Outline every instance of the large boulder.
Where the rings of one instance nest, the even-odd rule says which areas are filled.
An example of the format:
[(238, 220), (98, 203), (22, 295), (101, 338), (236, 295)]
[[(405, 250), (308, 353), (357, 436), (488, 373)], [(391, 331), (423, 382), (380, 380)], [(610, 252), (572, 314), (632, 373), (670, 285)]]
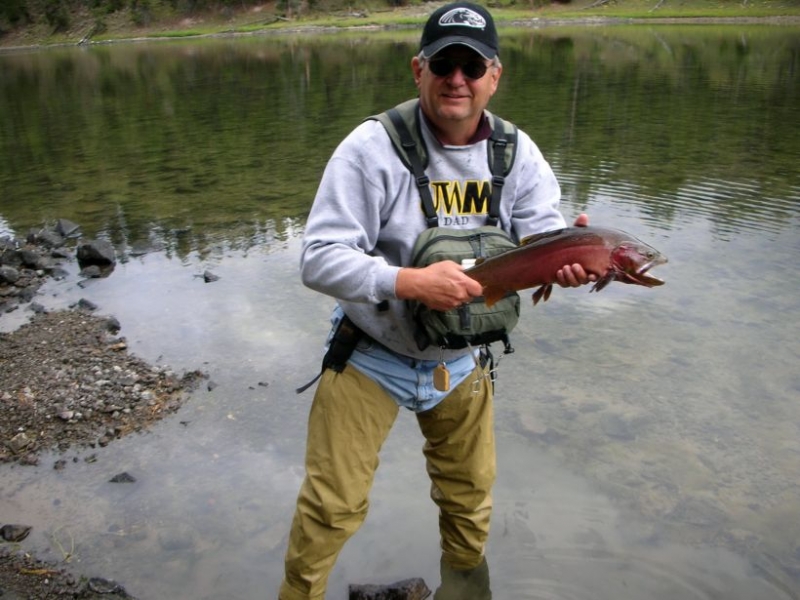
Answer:
[(111, 243), (105, 240), (84, 240), (77, 247), (76, 255), (79, 265), (83, 271), (91, 267), (98, 267), (100, 271), (106, 273), (113, 269), (116, 262), (116, 256), (114, 248)]

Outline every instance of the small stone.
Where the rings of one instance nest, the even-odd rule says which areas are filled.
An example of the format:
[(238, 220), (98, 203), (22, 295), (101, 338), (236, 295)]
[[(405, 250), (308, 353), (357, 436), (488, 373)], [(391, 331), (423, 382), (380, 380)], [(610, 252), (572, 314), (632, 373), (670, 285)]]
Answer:
[(111, 316), (106, 319), (106, 328), (110, 333), (115, 334), (120, 331), (121, 325), (117, 318)]
[(19, 542), (24, 540), (30, 532), (32, 528), (31, 526), (14, 524), (5, 524), (0, 529), (0, 535), (6, 542)]
[(91, 301), (84, 298), (81, 298), (77, 303), (77, 307), (82, 310), (90, 312), (97, 310), (98, 306)]
[(31, 443), (31, 439), (23, 432), (21, 432), (14, 436), (7, 444), (12, 451), (17, 454)]
[(19, 280), (20, 276), (19, 271), (13, 267), (3, 265), (5, 266), (0, 266), (0, 283), (4, 283), (13, 284)]
[(121, 473), (116, 475), (109, 480), (109, 482), (114, 483), (132, 483), (136, 481), (136, 478), (126, 472)]
[(76, 233), (80, 229), (79, 225), (67, 219), (61, 218), (56, 223), (55, 230), (64, 237), (68, 237)]
[(97, 594), (113, 594), (120, 595), (124, 594), (124, 590), (122, 586), (112, 580), (96, 577), (88, 579), (87, 586), (89, 590)]
[(30, 453), (23, 456), (19, 459), (19, 463), (24, 466), (36, 466), (39, 464), (39, 460), (38, 456), (34, 453)]
[(47, 312), (45, 307), (39, 303), (35, 302), (33, 302), (29, 305), (29, 309), (33, 312), (37, 314), (41, 314)]

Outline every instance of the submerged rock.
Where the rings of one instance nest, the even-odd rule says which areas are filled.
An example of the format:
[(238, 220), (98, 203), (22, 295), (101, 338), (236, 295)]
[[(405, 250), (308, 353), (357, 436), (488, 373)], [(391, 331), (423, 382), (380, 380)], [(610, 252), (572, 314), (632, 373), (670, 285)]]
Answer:
[(203, 274), (203, 278), (206, 283), (214, 282), (219, 280), (220, 278), (219, 276), (208, 270), (206, 270)]
[(78, 232), (81, 226), (67, 219), (57, 219), (55, 230), (65, 238), (72, 236)]
[(93, 577), (88, 580), (87, 585), (88, 590), (96, 594), (102, 594), (115, 595), (121, 598), (130, 598), (130, 597), (122, 586), (115, 581), (98, 577)]
[(351, 584), (349, 587), (349, 600), (424, 600), (432, 594), (422, 578), (412, 578), (393, 583), (388, 585), (358, 584)]
[(4, 541), (11, 542), (19, 542), (24, 540), (30, 532), (32, 528), (31, 526), (14, 524), (5, 524), (0, 529), (0, 536)]

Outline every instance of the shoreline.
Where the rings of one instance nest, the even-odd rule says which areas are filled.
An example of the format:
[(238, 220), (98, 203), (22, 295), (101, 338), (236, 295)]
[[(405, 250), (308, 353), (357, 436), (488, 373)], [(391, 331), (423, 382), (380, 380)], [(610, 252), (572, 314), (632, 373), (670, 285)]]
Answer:
[[(94, 40), (88, 39), (57, 41), (52, 42), (40, 41), (28, 44), (14, 44), (6, 45), (0, 36), (0, 54), (77, 46), (87, 47), (120, 44), (168, 41), (187, 41), (207, 39), (291, 35), (309, 35), (350, 31), (385, 31), (421, 28), (422, 21), (416, 25), (398, 22), (389, 23), (353, 24), (329, 25), (299, 22), (295, 25), (284, 25), (274, 29), (267, 25), (262, 28), (245, 31), (236, 30), (236, 26), (205, 32), (192, 33), (188, 25), (185, 34), (180, 27), (169, 29), (162, 33), (152, 30), (144, 32), (140, 35), (127, 35), (123, 33), (118, 37)], [(554, 16), (546, 16), (526, 18), (503, 18), (501, 14), (497, 19), (499, 27), (540, 28), (573, 26), (582, 27), (638, 25), (735, 25), (800, 26), (800, 15), (746, 16), (689, 16), (685, 17), (663, 16), (643, 17), (639, 16), (629, 17), (590, 15), (575, 18)]]

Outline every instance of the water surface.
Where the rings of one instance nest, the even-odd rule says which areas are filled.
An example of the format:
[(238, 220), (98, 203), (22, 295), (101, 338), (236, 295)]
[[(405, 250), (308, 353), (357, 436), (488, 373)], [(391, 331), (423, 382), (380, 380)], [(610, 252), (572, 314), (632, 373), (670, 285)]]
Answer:
[[(501, 360), (496, 403), (499, 462), (495, 517), (488, 550), (494, 596), (500, 599), (779, 599), (800, 597), (800, 330), (800, 290), (794, 266), (800, 251), (799, 30), (786, 27), (626, 27), (508, 30), (502, 52), (506, 71), (491, 109), (523, 126), (538, 142), (562, 182), (567, 219), (587, 210), (595, 224), (624, 228), (669, 255), (664, 287), (651, 290), (613, 284), (598, 294), (560, 289), (536, 309), (526, 301), (513, 339), (516, 353)], [(299, 240), (319, 176), (334, 146), (357, 122), (415, 93), (408, 68), (417, 33), (322, 36), (122, 45), (0, 54), (0, 231), (20, 234), (63, 216), (82, 224), (85, 234), (112, 240), (121, 258), (112, 276), (79, 287), (77, 273), (46, 286), (41, 303), (59, 309), (84, 296), (118, 318), (134, 353), (178, 370), (205, 369), (217, 386), (197, 392), (178, 414), (142, 434), (75, 456), (64, 471), (53, 471), (54, 455), (35, 468), (3, 467), (0, 503), (4, 519), (36, 526), (23, 547), (55, 560), (74, 544), (70, 566), (79, 572), (116, 578), (138, 599), (270, 598), (280, 582), (282, 556), (302, 471), (306, 415), (313, 395), (293, 392), (316, 373), (332, 301), (301, 287), (297, 274)], [(438, 533), (421, 451), (422, 441), (411, 415), (403, 412), (382, 454), (368, 522), (344, 550), (331, 579), (329, 599), (343, 600), (348, 582), (384, 582), (417, 576), (438, 583)], [(2, 316), (0, 327), (8, 331), (28, 317), (21, 311)], [(138, 478), (130, 487), (107, 483), (123, 469)], [(196, 276), (208, 268), (222, 278), (208, 285)]]

